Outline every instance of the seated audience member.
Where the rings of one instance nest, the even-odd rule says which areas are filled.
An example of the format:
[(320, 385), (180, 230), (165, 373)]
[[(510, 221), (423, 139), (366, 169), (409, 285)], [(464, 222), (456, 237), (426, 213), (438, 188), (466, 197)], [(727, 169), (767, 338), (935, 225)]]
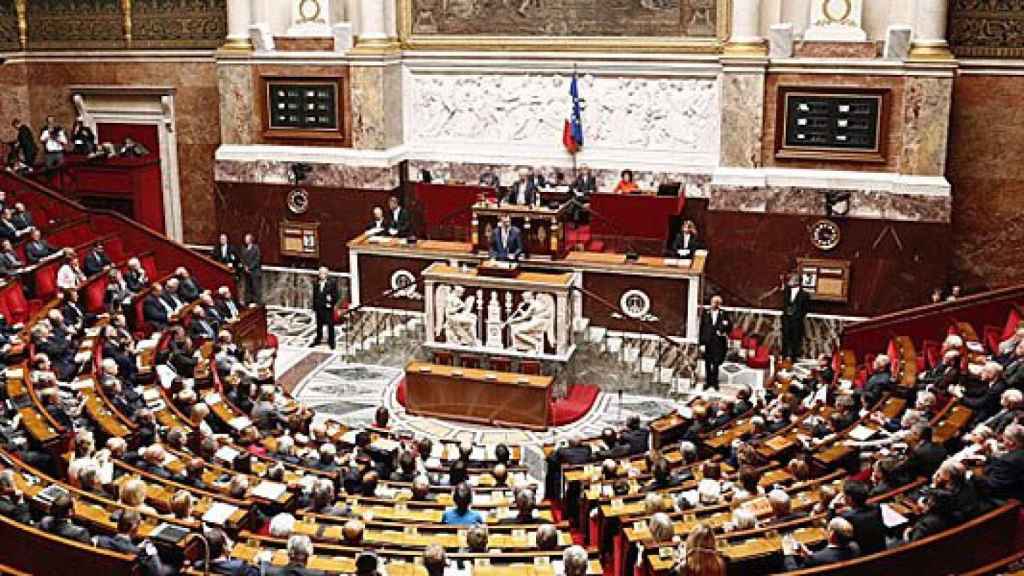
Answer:
[(692, 529), (687, 537), (685, 549), (686, 553), (683, 559), (676, 565), (673, 572), (679, 576), (726, 576), (726, 564), (724, 559), (717, 549), (717, 544), (714, 532), (708, 525), (702, 523)]
[(487, 526), (481, 523), (477, 523), (470, 526), (466, 534), (467, 552), (480, 554), (488, 551), (489, 532)]
[(91, 544), (91, 538), (88, 530), (75, 524), (71, 519), (71, 515), (73, 508), (73, 499), (68, 493), (64, 492), (56, 497), (51, 504), (49, 515), (43, 517), (38, 526), (40, 530), (87, 544)]
[(141, 522), (139, 513), (133, 510), (125, 510), (119, 517), (117, 523), (117, 533), (113, 536), (101, 535), (96, 537), (96, 546), (106, 549), (135, 556), (145, 576), (167, 576), (178, 572), (170, 566), (164, 565), (155, 546), (147, 540), (140, 545), (136, 545), (134, 541), (137, 537), (137, 533)]
[(536, 522), (535, 511), (536, 504), (534, 491), (529, 488), (523, 488), (516, 491), (514, 499), (514, 503), (516, 510), (516, 514), (499, 520), (500, 524), (532, 524)]
[(346, 505), (335, 503), (336, 497), (334, 484), (328, 478), (322, 478), (314, 485), (312, 502), (310, 507), (313, 512), (324, 515), (340, 517), (346, 516), (351, 512)]
[(884, 550), (886, 546), (885, 539), (886, 528), (883, 522), (880, 506), (868, 503), (869, 492), (868, 485), (856, 480), (848, 479), (843, 482), (840, 505), (836, 508), (839, 517), (846, 519), (853, 526), (854, 538), (863, 554), (872, 554)]
[(12, 217), (12, 223), (20, 230), (26, 230), (35, 227), (34, 221), (31, 212), (27, 210), (25, 204), (21, 202), (15, 202)]
[(22, 523), (27, 524), (31, 522), (31, 517), (28, 503), (21, 492), (17, 489), (15, 479), (15, 471), (8, 469), (0, 471), (0, 515)]
[(293, 532), (296, 520), (294, 516), (286, 512), (282, 512), (272, 517), (268, 526), (268, 531), (270, 535), (276, 538), (287, 538), (291, 536)]
[(66, 255), (66, 260), (60, 267), (57, 274), (56, 281), (57, 288), (62, 291), (73, 290), (77, 290), (81, 288), (88, 279), (81, 269), (79, 260), (74, 254), (73, 250), (67, 248)]
[(648, 529), (650, 533), (652, 541), (656, 543), (662, 544), (673, 541), (674, 537), (674, 527), (671, 519), (668, 514), (661, 512), (657, 512), (648, 519)]
[(397, 196), (390, 196), (388, 203), (388, 209), (386, 213), (386, 231), (389, 236), (400, 238), (404, 238), (410, 235), (411, 229), (411, 219), (407, 209), (402, 206)]
[(358, 546), (363, 544), (364, 525), (361, 521), (354, 519), (350, 519), (343, 525), (342, 534), (342, 544), (349, 546)]
[(563, 576), (586, 576), (588, 569), (588, 556), (586, 551), (582, 546), (574, 545), (565, 549), (562, 556), (563, 566)]
[(9, 208), (4, 208), (0, 213), (0, 239), (4, 239), (13, 242), (17, 242), (21, 237), (30, 232), (30, 229), (19, 229), (13, 221), (13, 211)]
[(1010, 499), (1024, 499), (1024, 426), (1017, 424), (1010, 424), (1004, 431), (1002, 435), (1002, 453), (988, 459), (981, 475), (975, 476), (975, 483), (984, 496), (999, 501)]
[(304, 535), (294, 535), (288, 538), (287, 547), (288, 564), (280, 567), (264, 564), (262, 571), (263, 576), (318, 576), (325, 573), (306, 566), (314, 551), (313, 545), (309, 537)]
[(142, 144), (127, 136), (117, 151), (117, 155), (122, 157), (131, 158), (139, 158), (144, 157), (150, 154), (150, 150)]
[(375, 235), (382, 233), (386, 230), (386, 221), (383, 208), (380, 206), (374, 206), (372, 210), (372, 216), (366, 228), (367, 232)]
[(933, 442), (933, 430), (927, 423), (920, 423), (913, 426), (907, 440), (910, 450), (906, 459), (897, 473), (905, 482), (909, 482), (919, 477), (931, 477), (939, 467), (947, 455), (945, 448), (941, 445)]
[(960, 398), (961, 404), (971, 409), (974, 416), (974, 422), (982, 422), (999, 412), (1002, 394), (1007, 388), (1003, 377), (1004, 367), (996, 361), (989, 361), (982, 366), (978, 381), (975, 385), (969, 386), (962, 391), (957, 388), (953, 389)]
[(169, 324), (171, 318), (176, 310), (163, 296), (164, 288), (158, 283), (153, 283), (150, 294), (146, 297), (143, 303), (143, 319), (157, 330), (164, 330)]
[(25, 265), (14, 249), (10, 240), (2, 240), (0, 243), (0, 273), (7, 275), (13, 275), (18, 273)]
[(997, 434), (1001, 434), (1007, 426), (1015, 422), (1019, 422), (1022, 417), (1022, 408), (1024, 408), (1024, 393), (1017, 389), (1012, 388), (1004, 391), (1000, 398), (1000, 409), (990, 417), (980, 424), (991, 430)]
[(447, 565), (447, 557), (444, 548), (438, 544), (434, 543), (426, 547), (423, 554), (423, 565), (428, 576), (444, 576)]
[(621, 172), (620, 179), (613, 191), (616, 194), (635, 194), (640, 192), (640, 188), (634, 181), (634, 175), (632, 171), (628, 169), (626, 169)]
[(981, 507), (977, 494), (972, 483), (966, 480), (964, 467), (959, 463), (948, 459), (940, 467), (933, 477), (932, 482), (924, 501), (924, 512), (904, 534), (907, 541), (915, 541), (953, 527), (971, 519), (980, 513)]
[(217, 333), (214, 327), (207, 318), (206, 313), (203, 307), (198, 306), (192, 309), (192, 317), (189, 326), (190, 335), (195, 340), (201, 340), (212, 341), (216, 339)]
[(526, 168), (520, 168), (517, 173), (517, 180), (510, 186), (508, 191), (501, 200), (505, 204), (526, 206), (535, 205), (538, 193), (539, 195), (538, 186), (535, 179), (531, 175), (531, 171)]
[(146, 271), (138, 258), (133, 257), (128, 260), (127, 268), (124, 273), (124, 278), (129, 291), (133, 293), (139, 293), (146, 289), (150, 284), (150, 280)]
[(764, 522), (763, 526), (772, 526), (795, 520), (800, 518), (804, 515), (792, 512), (790, 496), (784, 490), (778, 489), (774, 489), (768, 495), (769, 504), (772, 510), (772, 515)]
[(35, 264), (57, 254), (60, 254), (60, 250), (49, 244), (46, 240), (42, 239), (41, 231), (35, 227), (30, 233), (29, 240), (25, 247), (25, 256), (28, 264)]
[[(243, 560), (230, 557), (231, 548), (232, 544), (225, 533), (219, 528), (206, 530), (205, 535), (207, 541), (209, 556), (209, 569), (210, 573), (222, 576), (262, 576), (260, 569), (247, 563)], [(200, 569), (204, 568), (204, 562), (201, 558), (195, 565)]]
[(122, 313), (131, 304), (132, 294), (121, 272), (115, 268), (111, 268), (108, 272), (108, 279), (104, 294), (104, 304), (107, 312), (113, 314)]
[(85, 257), (83, 265), (83, 270), (86, 276), (91, 277), (110, 268), (113, 264), (105, 252), (105, 248), (103, 243), (99, 242)]
[(215, 304), (222, 317), (229, 322), (235, 320), (239, 317), (241, 306), (236, 302), (227, 286), (221, 286), (218, 290), (215, 300)]
[(142, 480), (137, 478), (126, 481), (120, 491), (120, 502), (127, 508), (136, 510), (140, 512), (152, 515), (156, 515), (157, 511), (152, 507), (144, 503), (147, 496), (147, 486)]
[(411, 488), (413, 501), (431, 501), (437, 499), (430, 493), (430, 482), (427, 476), (422, 475), (415, 477)]
[[(675, 236), (666, 253), (667, 257), (684, 259), (688, 260), (693, 259), (697, 251), (705, 249), (704, 245), (697, 233), (696, 225), (691, 220), (686, 220), (681, 224), (679, 232)], [(746, 409), (739, 413), (744, 413), (751, 408), (747, 403)], [(746, 397), (749, 398), (749, 390)]]
[(471, 509), (473, 494), (469, 484), (462, 482), (454, 487), (452, 496), (455, 506), (446, 510), (442, 517), (442, 523), (452, 525), (470, 525), (483, 522), (483, 518), (479, 512)]
[(790, 571), (805, 568), (815, 567), (852, 559), (861, 554), (853, 538), (853, 528), (849, 521), (839, 517), (831, 519), (828, 525), (828, 545), (823, 549), (813, 553), (805, 546), (791, 539), (784, 539), (783, 543), (784, 563), (785, 569)]

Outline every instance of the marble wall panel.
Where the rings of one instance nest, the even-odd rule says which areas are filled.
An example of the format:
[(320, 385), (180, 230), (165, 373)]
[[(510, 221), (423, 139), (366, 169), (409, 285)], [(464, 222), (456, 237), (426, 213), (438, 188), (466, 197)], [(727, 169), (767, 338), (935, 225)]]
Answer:
[(764, 120), (764, 103), (765, 75), (761, 73), (724, 73), (722, 79), (722, 95), (721, 166), (752, 168), (760, 165), (762, 154), (761, 150)]
[(375, 66), (354, 66), (351, 70), (352, 143), (354, 148), (363, 149), (386, 149), (388, 140), (387, 133), (383, 68)]
[[(824, 214), (824, 195), (831, 190), (818, 188), (778, 187), (745, 187), (712, 185), (709, 207), (713, 210), (819, 216)], [(899, 194), (868, 190), (842, 190), (851, 193), (849, 217), (899, 221), (932, 222), (949, 223), (951, 211), (951, 199), (949, 195)]]
[(907, 77), (904, 104), (905, 109), (900, 166), (902, 174), (915, 175), (940, 176), (945, 175), (953, 78), (921, 77)]
[[(400, 175), (398, 166), (388, 168), (337, 164), (324, 164), (316, 163), (310, 165), (312, 169), (308, 174), (303, 186), (335, 188), (346, 188), (376, 190), (390, 190), (398, 187), (400, 183)], [(218, 182), (286, 185), (290, 183), (292, 162), (277, 161), (268, 159), (248, 162), (223, 160), (216, 162), (215, 177)]]
[[(822, 354), (831, 354), (840, 338), (844, 326), (853, 321), (838, 317), (825, 317), (809, 315), (805, 320), (805, 337), (801, 357), (814, 358)], [(773, 350), (781, 349), (781, 315), (759, 310), (727, 310), (735, 326), (741, 328), (746, 335), (756, 335)]]
[(1021, 95), (1024, 91), (1024, 76), (961, 75), (955, 80), (951, 124), (951, 133), (947, 176), (953, 186), (953, 264), (955, 277), (970, 291), (1024, 283), (1024, 262), (1021, 258), (1021, 240), (1024, 236), (1024, 219), (1021, 214), (1024, 193), (1024, 139), (1024, 116), (1020, 109)]
[[(311, 308), (313, 288), (317, 278), (316, 274), (281, 270), (264, 270), (263, 283), (264, 302), (269, 305), (273, 305), (294, 308)], [(339, 291), (339, 301), (345, 302), (350, 301), (350, 285), (347, 276), (334, 275)]]
[(19, 118), (25, 123), (31, 123), (31, 114), (28, 81), (28, 68), (26, 64), (17, 63), (15, 64), (6, 64), (0, 67), (0, 115), (5, 121), (0, 123), (0, 139), (9, 143), (15, 139), (16, 133), (9, 122), (15, 118)]
[(220, 133), (222, 143), (244, 145), (259, 142), (259, 129), (255, 100), (254, 68), (246, 64), (233, 64), (221, 63), (216, 67), (221, 120)]
[(15, 51), (21, 49), (19, 27), (15, 0), (0, 0), (0, 50), (9, 51)]

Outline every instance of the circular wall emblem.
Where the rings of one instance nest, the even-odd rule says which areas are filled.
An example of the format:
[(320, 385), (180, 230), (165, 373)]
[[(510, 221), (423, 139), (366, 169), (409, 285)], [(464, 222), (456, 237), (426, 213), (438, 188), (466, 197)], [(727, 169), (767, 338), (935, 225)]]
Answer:
[(390, 278), (390, 283), (391, 289), (399, 292), (408, 290), (408, 288), (416, 283), (415, 276), (407, 270), (401, 269), (393, 273)]
[(621, 296), (619, 304), (622, 311), (631, 318), (638, 319), (646, 317), (650, 311), (651, 307), (650, 297), (644, 292), (638, 289), (633, 289), (626, 292)]
[(811, 241), (814, 246), (823, 251), (829, 251), (836, 248), (839, 244), (841, 239), (841, 233), (838, 224), (830, 220), (822, 219), (811, 226)]
[(851, 14), (853, 8), (851, 0), (823, 0), (822, 10), (825, 17), (830, 23), (845, 23)]
[(301, 214), (307, 211), (309, 204), (308, 194), (305, 190), (297, 188), (292, 190), (287, 197), (287, 204), (290, 211), (295, 214)]
[(301, 0), (299, 4), (299, 12), (303, 22), (314, 22), (319, 21), (321, 13), (321, 8), (319, 0)]

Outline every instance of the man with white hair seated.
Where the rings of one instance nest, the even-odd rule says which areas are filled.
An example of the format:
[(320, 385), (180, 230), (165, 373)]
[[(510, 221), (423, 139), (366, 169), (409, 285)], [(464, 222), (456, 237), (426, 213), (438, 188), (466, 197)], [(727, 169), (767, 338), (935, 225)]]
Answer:
[(1008, 387), (1013, 388), (1024, 389), (1024, 340), (1017, 345), (1014, 351), (1011, 361), (1007, 365), (1004, 372), (1004, 378)]
[(587, 575), (588, 561), (587, 551), (581, 546), (577, 545), (573, 545), (564, 550), (563, 555), (563, 567), (564, 576), (583, 576)]
[(1024, 499), (1024, 426), (1015, 423), (1007, 426), (1002, 435), (1002, 453), (989, 458), (981, 475), (974, 477), (975, 483), (984, 496), (997, 500), (1016, 499)]
[(1004, 370), (1002, 365), (994, 361), (989, 361), (983, 365), (980, 375), (980, 385), (972, 386), (958, 394), (961, 398), (961, 404), (971, 409), (974, 413), (975, 422), (982, 422), (999, 412), (1002, 394), (1007, 388), (1002, 376)]
[(235, 301), (230, 290), (227, 286), (221, 286), (218, 290), (215, 299), (215, 304), (221, 315), (226, 321), (230, 322), (237, 319), (240, 315), (241, 305)]
[(885, 354), (880, 354), (874, 358), (873, 367), (873, 372), (865, 384), (862, 392), (867, 401), (867, 405), (874, 405), (881, 399), (882, 395), (892, 389), (893, 379), (893, 375), (891, 369), (891, 359)]
[(828, 544), (824, 549), (813, 553), (802, 544), (798, 543), (792, 537), (783, 539), (784, 565), (787, 572), (805, 568), (820, 566), (852, 559), (860, 555), (860, 551), (853, 539), (854, 532), (853, 527), (847, 520), (836, 516), (828, 523)]
[(955, 385), (959, 383), (961, 374), (961, 358), (959, 348), (951, 348), (943, 352), (940, 362), (924, 373), (919, 374), (916, 386), (920, 389), (932, 386), (944, 391), (951, 385)]
[(275, 566), (265, 563), (261, 566), (261, 573), (265, 576), (318, 576), (324, 573), (318, 570), (307, 568), (307, 563), (314, 553), (314, 549), (311, 539), (305, 535), (293, 535), (288, 538), (287, 547), (288, 563), (284, 566)]
[(283, 512), (274, 516), (271, 520), (268, 528), (270, 536), (277, 538), (287, 538), (291, 536), (293, 531), (296, 520), (291, 514)]
[(762, 527), (772, 526), (799, 519), (803, 515), (792, 512), (790, 495), (783, 490), (777, 488), (770, 491), (767, 498), (773, 514), (762, 525)]
[(659, 512), (652, 515), (648, 521), (648, 529), (650, 533), (652, 541), (660, 544), (673, 541), (674, 537), (674, 526), (669, 515), (663, 512)]
[(1004, 391), (1000, 398), (1000, 410), (982, 422), (982, 425), (996, 433), (1002, 433), (1007, 426), (1017, 420), (1021, 417), (1020, 411), (1024, 402), (1024, 394), (1019, 389), (1011, 388)]
[(1015, 350), (1020, 343), (1024, 341), (1024, 327), (1018, 327), (1014, 333), (1007, 339), (1000, 342), (994, 355), (993, 359), (1005, 366), (1012, 361)]
[(175, 277), (179, 283), (179, 294), (184, 302), (189, 303), (197, 300), (202, 292), (202, 288), (185, 267), (178, 267), (175, 272)]

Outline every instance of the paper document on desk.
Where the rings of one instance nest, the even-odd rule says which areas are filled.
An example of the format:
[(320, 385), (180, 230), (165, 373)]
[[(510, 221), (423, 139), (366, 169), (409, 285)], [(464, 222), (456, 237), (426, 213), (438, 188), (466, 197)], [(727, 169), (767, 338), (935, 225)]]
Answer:
[(287, 485), (280, 483), (263, 480), (252, 491), (252, 495), (267, 500), (276, 501), (287, 491)]
[(228, 423), (235, 431), (240, 431), (252, 426), (252, 421), (248, 417), (244, 416), (238, 416), (231, 419)]
[(214, 459), (221, 462), (229, 463), (233, 463), (240, 453), (238, 450), (226, 445), (219, 448), (214, 455)]
[(862, 442), (867, 440), (876, 434), (877, 430), (861, 425), (857, 425), (849, 434), (850, 438), (857, 441)]
[(212, 505), (202, 517), (203, 522), (214, 524), (220, 526), (224, 526), (229, 518), (239, 509), (235, 506), (228, 504), (217, 502)]
[(888, 505), (884, 503), (880, 505), (883, 522), (886, 527), (890, 529), (907, 523), (908, 519), (894, 510)]

